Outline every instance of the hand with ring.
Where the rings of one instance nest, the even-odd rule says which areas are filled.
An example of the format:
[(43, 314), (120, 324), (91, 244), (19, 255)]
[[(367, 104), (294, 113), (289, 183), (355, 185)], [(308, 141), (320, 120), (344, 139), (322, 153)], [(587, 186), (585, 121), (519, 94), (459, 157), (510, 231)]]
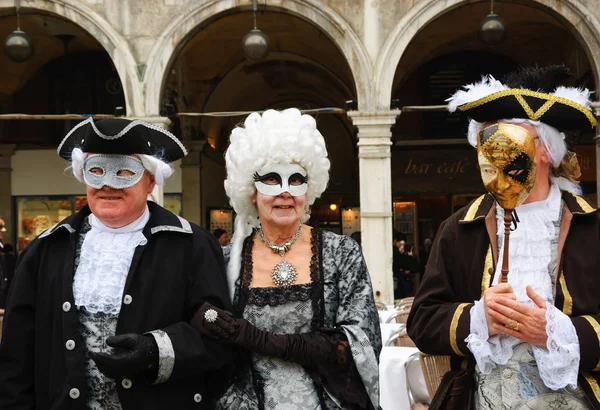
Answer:
[(513, 291), (511, 286), (507, 283), (500, 283), (495, 286), (493, 286), (485, 290), (483, 294), (484, 307), (488, 330), (488, 334), (490, 337), (500, 333), (501, 332), (492, 325), (497, 322), (496, 319), (489, 314), (488, 304), (497, 298), (501, 296), (507, 299), (511, 300), (516, 301), (516, 296)]
[(221, 309), (205, 301), (194, 315), (190, 322), (195, 327), (205, 336), (222, 341), (226, 341), (232, 338), (237, 332), (235, 324), (236, 322), (231, 313)]
[(498, 331), (512, 336), (524, 342), (544, 348), (547, 347), (547, 342), (548, 336), (546, 330), (546, 301), (533, 291), (532, 286), (526, 286), (527, 295), (537, 306), (533, 307), (502, 296), (499, 296), (488, 302), (486, 307), (489, 314), (494, 320), (493, 327)]

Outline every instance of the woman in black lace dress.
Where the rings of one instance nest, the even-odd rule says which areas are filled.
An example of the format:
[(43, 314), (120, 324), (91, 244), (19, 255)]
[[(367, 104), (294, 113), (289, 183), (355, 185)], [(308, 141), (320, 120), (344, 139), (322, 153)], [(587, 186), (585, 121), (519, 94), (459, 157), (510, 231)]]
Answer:
[(223, 342), (239, 346), (244, 354), (232, 384), (217, 403), (217, 409), (367, 409), (379, 407), (378, 357), (381, 349), (379, 325), (370, 279), (359, 245), (348, 237), (320, 231), (304, 224), (309, 218), (310, 206), (327, 186), (329, 163), (323, 137), (316, 128), (315, 120), (294, 108), (280, 112), (270, 110), (261, 115), (254, 113), (247, 118), (243, 128), (234, 129), (226, 156), (227, 176), (225, 188), (237, 215), (228, 268), (230, 294), (236, 309), (235, 317), (206, 303), (195, 315), (193, 324), (205, 334)]

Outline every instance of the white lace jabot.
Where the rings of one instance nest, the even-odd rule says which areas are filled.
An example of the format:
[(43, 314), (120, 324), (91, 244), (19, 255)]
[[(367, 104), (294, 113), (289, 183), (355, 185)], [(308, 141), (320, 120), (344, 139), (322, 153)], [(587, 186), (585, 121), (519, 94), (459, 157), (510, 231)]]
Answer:
[(147, 206), (142, 216), (127, 226), (119, 228), (111, 228), (106, 226), (91, 213), (89, 219), (92, 228), (86, 235), (80, 251), (80, 260), (74, 278), (73, 289), (75, 304), (78, 308), (84, 307), (93, 314), (98, 312), (116, 314), (120, 312), (124, 288), (135, 249), (140, 245), (145, 245), (147, 241), (142, 231), (151, 216)]
[[(558, 235), (562, 201), (559, 188), (553, 183), (548, 197), (544, 200), (522, 205), (515, 209), (520, 221), (514, 231), (510, 233), (509, 254), (509, 272), (508, 281), (520, 302), (535, 306), (526, 293), (526, 286), (531, 285), (534, 291), (548, 302), (546, 315), (548, 339), (547, 348), (532, 347), (542, 380), (547, 387), (556, 390), (570, 384), (576, 387), (580, 353), (578, 338), (570, 318), (554, 306), (554, 287), (553, 278), (556, 273), (555, 269), (557, 253)], [(469, 348), (474, 355), (480, 371), (488, 375), (497, 364), (506, 364), (513, 354), (513, 348), (522, 341), (503, 333), (488, 338), (488, 330), (482, 298), (476, 302), (471, 312), (470, 334), (466, 340)], [(498, 259), (492, 285), (498, 284), (503, 258), (504, 230), (504, 210), (497, 205)]]

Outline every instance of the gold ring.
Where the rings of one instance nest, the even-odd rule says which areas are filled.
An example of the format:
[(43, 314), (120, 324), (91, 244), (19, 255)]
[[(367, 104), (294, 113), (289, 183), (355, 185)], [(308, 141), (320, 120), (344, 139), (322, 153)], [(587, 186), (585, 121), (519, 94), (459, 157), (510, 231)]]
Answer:
[(518, 321), (515, 326), (513, 328), (514, 331), (519, 332), (520, 323)]

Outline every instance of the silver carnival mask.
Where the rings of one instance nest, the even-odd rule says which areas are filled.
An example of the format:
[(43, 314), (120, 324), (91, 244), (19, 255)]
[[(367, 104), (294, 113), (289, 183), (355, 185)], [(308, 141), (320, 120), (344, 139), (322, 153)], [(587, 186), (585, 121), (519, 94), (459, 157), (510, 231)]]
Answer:
[(111, 154), (92, 154), (85, 159), (83, 177), (86, 184), (91, 187), (96, 189), (100, 189), (105, 186), (115, 189), (123, 189), (133, 187), (142, 179), (145, 169), (142, 162), (138, 159), (129, 155)]
[(306, 170), (297, 164), (273, 164), (264, 167), (259, 171), (254, 174), (255, 187), (261, 194), (269, 196), (277, 196), (287, 191), (291, 196), (301, 196), (306, 194), (308, 188), (307, 175)]

